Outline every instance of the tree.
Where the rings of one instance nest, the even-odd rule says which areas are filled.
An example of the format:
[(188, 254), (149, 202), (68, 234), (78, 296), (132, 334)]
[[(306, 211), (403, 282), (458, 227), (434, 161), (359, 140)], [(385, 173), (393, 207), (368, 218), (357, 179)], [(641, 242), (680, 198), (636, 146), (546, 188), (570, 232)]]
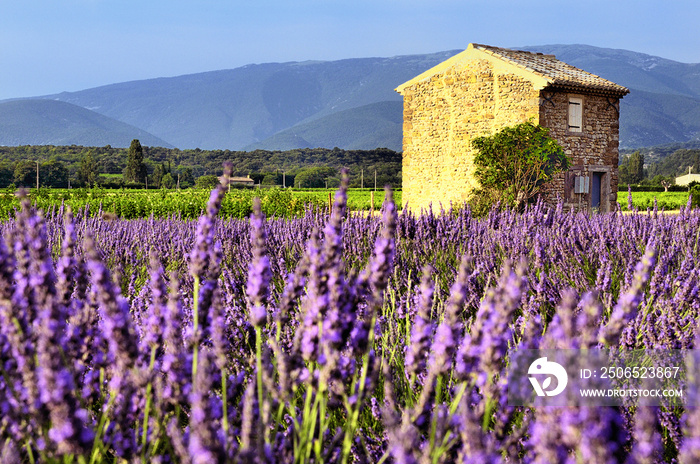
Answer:
[(700, 207), (700, 185), (695, 184), (697, 185), (692, 186), (690, 190), (690, 195), (692, 196), (691, 203), (691, 207), (696, 208)]
[(629, 184), (629, 156), (625, 155), (621, 157), (619, 167), (618, 165), (618, 170), (619, 182), (622, 184)]
[(43, 186), (48, 186), (56, 188), (66, 188), (68, 185), (69, 172), (65, 165), (61, 161), (55, 160), (50, 160), (40, 166), (40, 184)]
[(127, 165), (124, 172), (124, 177), (126, 182), (144, 183), (146, 179), (147, 171), (144, 161), (143, 149), (138, 139), (133, 139), (128, 152)]
[(204, 175), (206, 176), (201, 176), (196, 179), (195, 185), (197, 188), (212, 189), (221, 183), (218, 177), (214, 175)]
[(553, 178), (555, 174), (568, 168), (569, 162), (562, 148), (557, 141), (548, 135), (549, 130), (528, 121), (511, 127), (507, 127), (492, 135), (474, 138), (472, 143), (477, 152), (475, 157), (476, 175), (482, 190), (474, 193), (518, 209), (536, 196), (544, 184)]
[(35, 161), (29, 160), (21, 160), (16, 163), (14, 173), (14, 182), (17, 186), (30, 188), (36, 186), (36, 175), (37, 165)]
[(193, 174), (193, 170), (189, 167), (179, 166), (177, 170), (179, 177), (179, 188), (188, 188), (194, 185), (195, 182)]
[(317, 166), (304, 169), (297, 173), (295, 179), (295, 186), (302, 188), (325, 188), (327, 179), (336, 175), (336, 169), (329, 167), (323, 167)]
[(641, 182), (644, 178), (644, 156), (638, 151), (636, 151), (629, 156), (628, 175), (629, 183), (633, 184), (637, 184)]
[(266, 185), (276, 185), (277, 176), (276, 175), (271, 173), (272, 174), (266, 174), (262, 180), (261, 184)]
[(160, 184), (162, 188), (171, 189), (175, 187), (176, 183), (172, 175), (168, 172), (162, 177), (161, 182)]
[(4, 188), (9, 186), (13, 183), (14, 179), (14, 167), (11, 163), (3, 162), (0, 165), (0, 188)]
[(153, 185), (156, 188), (160, 188), (162, 179), (165, 174), (165, 171), (164, 164), (157, 164), (153, 171), (152, 177), (152, 181)]
[(94, 185), (96, 181), (99, 174), (99, 169), (97, 163), (94, 159), (91, 150), (85, 154), (81, 160), (79, 169), (78, 174), (78, 179), (85, 185), (89, 187)]

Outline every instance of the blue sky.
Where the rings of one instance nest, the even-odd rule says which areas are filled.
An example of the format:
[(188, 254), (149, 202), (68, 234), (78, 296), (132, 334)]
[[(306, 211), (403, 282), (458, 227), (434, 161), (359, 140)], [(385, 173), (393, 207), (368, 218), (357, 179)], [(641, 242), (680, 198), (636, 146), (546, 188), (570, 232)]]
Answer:
[(247, 64), (277, 61), (330, 60), (346, 58), (426, 53), (465, 48), (471, 42), (508, 47), (551, 44), (584, 44), (637, 51), (685, 62), (700, 63), (700, 34), (696, 31), (700, 20), (700, 3), (696, 0), (667, 1), (627, 0), (546, 0), (532, 1), (510, 0), (300, 0), (294, 1), (268, 0), (0, 0), (0, 99), (73, 91), (117, 82), (233, 68)]

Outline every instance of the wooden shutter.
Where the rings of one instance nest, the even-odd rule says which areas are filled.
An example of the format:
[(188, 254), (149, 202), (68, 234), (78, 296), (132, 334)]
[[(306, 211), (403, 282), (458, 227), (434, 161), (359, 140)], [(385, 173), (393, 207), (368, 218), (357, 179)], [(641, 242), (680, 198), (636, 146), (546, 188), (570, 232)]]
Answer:
[(576, 132), (582, 132), (582, 98), (569, 98), (569, 118), (568, 127), (569, 131)]
[(574, 184), (576, 175), (574, 171), (569, 170), (565, 173), (564, 192), (564, 197), (565, 201), (572, 201), (573, 197)]

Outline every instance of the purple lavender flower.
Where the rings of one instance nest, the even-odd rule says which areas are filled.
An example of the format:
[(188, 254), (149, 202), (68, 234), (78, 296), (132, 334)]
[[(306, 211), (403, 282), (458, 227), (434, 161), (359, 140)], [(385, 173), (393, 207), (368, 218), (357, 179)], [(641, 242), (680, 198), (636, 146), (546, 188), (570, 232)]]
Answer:
[(417, 453), (420, 447), (418, 433), (410, 422), (402, 419), (399, 415), (399, 409), (396, 403), (393, 385), (393, 379), (388, 364), (385, 364), (384, 371), (384, 391), (385, 403), (382, 409), (383, 422), (387, 431), (388, 451), (397, 463), (412, 464), (417, 464), (419, 461), (415, 458), (414, 453)]
[(633, 211), (634, 206), (633, 205), (633, 201), (631, 189), (631, 185), (628, 185), (628, 194), (627, 201), (628, 199), (627, 207), (629, 211)]
[[(655, 464), (662, 461), (664, 449), (660, 432), (660, 426), (657, 414), (658, 407), (648, 407), (638, 406), (635, 415), (634, 436), (635, 441), (628, 460), (628, 464)], [(696, 456), (695, 462), (699, 456)]]
[(460, 315), (467, 297), (468, 280), (471, 261), (467, 256), (463, 256), (460, 265), (458, 275), (450, 290), (450, 295), (445, 310), (442, 322), (437, 327), (431, 349), (432, 353), (430, 358), (431, 368), (440, 373), (446, 373), (451, 367), (454, 355), (462, 330), (462, 325)]
[(383, 293), (388, 283), (394, 259), (395, 251), (396, 215), (396, 209), (391, 190), (387, 187), (385, 195), (383, 218), (383, 226), (381, 234), (376, 240), (374, 254), (369, 264), (369, 283), (374, 292), (374, 300), (380, 302), (383, 300)]
[(243, 395), (241, 412), (242, 418), (240, 441), (240, 449), (238, 458), (242, 461), (254, 462), (256, 451), (262, 447), (259, 441), (261, 438), (258, 433), (259, 429), (258, 425), (260, 418), (260, 413), (259, 406), (256, 400), (256, 382), (255, 377), (252, 377), (247, 386)]
[(557, 408), (549, 407), (537, 410), (537, 419), (531, 423), (529, 443), (530, 453), (528, 461), (534, 464), (543, 464), (558, 463), (575, 464), (577, 461), (573, 451), (579, 440), (579, 429), (578, 425), (579, 419), (577, 412), (571, 408)]
[(623, 425), (623, 418), (618, 409), (611, 407), (589, 407), (579, 409), (580, 431), (580, 443), (577, 451), (580, 455), (583, 462), (616, 463), (624, 462), (626, 445), (628, 440), (628, 434)]
[(215, 218), (221, 206), (222, 201), (229, 183), (232, 166), (228, 163), (224, 165), (224, 181), (211, 191), (210, 197), (206, 209), (206, 214), (200, 217), (197, 227), (197, 231), (195, 237), (195, 245), (189, 255), (189, 267), (190, 273), (195, 279), (204, 280), (211, 272), (210, 267), (212, 264), (210, 249), (214, 242), (215, 228)]
[(253, 203), (253, 207), (254, 211), (250, 218), (252, 253), (252, 259), (249, 267), (247, 287), (247, 294), (249, 302), (249, 318), (253, 327), (259, 327), (264, 325), (267, 319), (266, 303), (270, 293), (269, 287), (272, 275), (270, 269), (270, 262), (269, 258), (266, 254), (266, 243), (265, 220), (264, 216), (261, 211), (260, 201), (257, 197)]
[(49, 414), (50, 424), (48, 435), (59, 455), (74, 454), (81, 453), (92, 439), (92, 431), (86, 427), (87, 413), (80, 408), (74, 395), (75, 383), (71, 370), (63, 364), (63, 353), (67, 353), (66, 327), (67, 311), (62, 298), (57, 295), (52, 260), (47, 250), (46, 228), (43, 219), (38, 216), (32, 216), (26, 223), (30, 247), (32, 299), (37, 308), (41, 323), (37, 328), (37, 377), (41, 404)]
[(630, 289), (621, 296), (606, 325), (601, 328), (599, 338), (600, 342), (608, 346), (615, 346), (618, 342), (625, 324), (634, 318), (644, 295), (644, 289), (649, 279), (656, 260), (657, 251), (655, 245), (651, 244), (647, 248), (644, 255), (635, 268), (634, 280)]
[(93, 239), (89, 235), (85, 240), (85, 246), (89, 259), (87, 265), (91, 275), (91, 282), (96, 291), (97, 300), (102, 318), (101, 325), (109, 345), (110, 361), (116, 363), (114, 373), (119, 376), (135, 366), (139, 353), (137, 336), (132, 322), (128, 303), (120, 294), (118, 289), (110, 278), (110, 273), (99, 258)]
[(144, 329), (144, 334), (142, 339), (144, 360), (144, 364), (148, 366), (151, 353), (158, 355), (162, 353), (162, 349), (164, 345), (163, 332), (166, 325), (167, 303), (167, 289), (166, 291), (163, 275), (164, 271), (159, 259), (153, 251), (150, 258), (150, 264), (149, 287), (152, 297), (148, 309), (145, 322), (143, 323)]
[(57, 265), (56, 274), (57, 278), (56, 289), (57, 294), (60, 298), (60, 304), (67, 306), (70, 304), (70, 298), (73, 291), (74, 282), (80, 277), (78, 260), (75, 256), (76, 252), (75, 247), (76, 236), (72, 213), (69, 208), (66, 214), (64, 221), (65, 232), (62, 244), (62, 253)]
[(199, 355), (198, 369), (192, 392), (190, 396), (191, 409), (190, 422), (190, 433), (188, 449), (192, 463), (197, 464), (206, 464), (225, 461), (225, 453), (222, 445), (218, 438), (217, 432), (220, 428), (218, 422), (221, 412), (217, 396), (211, 395), (212, 381), (211, 364), (205, 351), (201, 351)]
[[(102, 413), (107, 414), (110, 419), (109, 424), (106, 428), (103, 441), (113, 448), (117, 456), (130, 461), (141, 450), (133, 429), (135, 423), (140, 417), (139, 411), (143, 409), (142, 401), (145, 390), (145, 384), (136, 376), (132, 370), (128, 370), (113, 377), (110, 383), (110, 403), (104, 404)], [(107, 407), (111, 402), (111, 409)]]
[(426, 356), (430, 346), (430, 340), (432, 336), (433, 328), (430, 316), (432, 311), (434, 290), (432, 278), (432, 267), (426, 266), (423, 270), (419, 296), (418, 308), (412, 328), (410, 342), (406, 355), (405, 362), (406, 371), (409, 376), (422, 372), (425, 368)]
[(460, 380), (467, 380), (476, 374), (477, 385), (483, 386), (489, 377), (498, 372), (505, 357), (508, 346), (511, 341), (512, 333), (510, 327), (513, 315), (520, 305), (522, 295), (526, 289), (528, 284), (525, 274), (525, 266), (521, 264), (514, 272), (509, 264), (504, 269), (496, 289), (488, 290), (484, 299), (481, 304), (469, 332), (464, 338), (458, 350), (455, 373)]

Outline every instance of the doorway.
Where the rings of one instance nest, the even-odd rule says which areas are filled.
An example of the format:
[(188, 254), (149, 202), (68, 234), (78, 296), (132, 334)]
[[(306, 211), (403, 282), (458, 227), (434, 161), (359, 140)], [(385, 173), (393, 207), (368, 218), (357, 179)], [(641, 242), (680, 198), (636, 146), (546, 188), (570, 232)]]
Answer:
[(603, 196), (603, 189), (605, 172), (591, 172), (591, 209), (595, 211), (601, 211), (601, 199)]

